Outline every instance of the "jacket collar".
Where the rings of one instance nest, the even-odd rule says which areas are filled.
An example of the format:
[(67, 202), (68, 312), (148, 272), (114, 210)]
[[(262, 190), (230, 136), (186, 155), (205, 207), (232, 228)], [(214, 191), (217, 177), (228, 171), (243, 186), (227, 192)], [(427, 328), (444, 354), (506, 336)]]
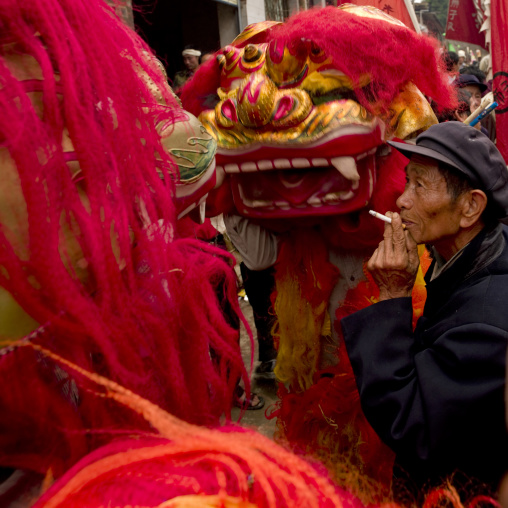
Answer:
[(500, 223), (492, 227), (486, 227), (463, 249), (462, 253), (455, 262), (448, 267), (437, 277), (433, 281), (430, 280), (434, 267), (436, 261), (434, 260), (429, 268), (425, 277), (428, 292), (439, 292), (441, 301), (453, 292), (458, 285), (478, 272), (497, 258), (503, 251), (505, 247), (505, 241), (503, 235), (503, 227)]

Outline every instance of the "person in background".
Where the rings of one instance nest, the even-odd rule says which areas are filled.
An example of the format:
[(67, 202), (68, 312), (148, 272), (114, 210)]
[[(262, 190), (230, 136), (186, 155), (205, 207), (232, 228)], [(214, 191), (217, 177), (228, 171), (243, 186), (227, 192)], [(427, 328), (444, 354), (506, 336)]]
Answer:
[[(430, 104), (433, 108), (435, 114), (438, 119), (439, 123), (451, 121), (458, 121), (462, 122), (470, 116), (471, 112), (470, 106), (471, 98), (471, 93), (464, 89), (457, 89), (458, 107), (455, 109), (445, 110), (440, 112), (434, 106), (434, 104)], [(479, 123), (474, 126), (479, 130), (481, 128)]]
[(214, 58), (215, 54), (212, 52), (207, 52), (201, 56), (201, 65)]
[(471, 66), (467, 66), (463, 67), (460, 70), (460, 74), (466, 74), (475, 76), (481, 83), (486, 84), (486, 75), (478, 66), (472, 65)]
[(278, 254), (278, 235), (238, 215), (226, 214), (224, 220), (229, 238), (242, 257), (243, 261), (240, 266), (245, 290), (253, 310), (259, 349), (259, 364), (255, 371), (255, 378), (270, 380), (275, 380), (274, 368), (275, 368), (277, 352), (274, 346), (274, 340), (271, 332), (274, 322), (274, 314), (270, 297), (275, 286), (274, 269)]
[[(484, 82), (488, 87), (488, 91), (492, 91), (493, 84), (492, 75), (491, 57), (490, 54), (486, 54), (486, 55), (482, 57), (479, 66), (479, 70), (486, 76)], [(490, 114), (482, 121), (482, 125), (487, 131), (490, 139), (494, 142), (496, 141), (496, 114)], [(481, 82), (482, 80), (478, 74), (474, 74), (479, 78)]]
[(443, 58), (446, 66), (446, 70), (449, 75), (449, 82), (452, 82), (456, 77), (459, 72), (459, 58), (456, 52), (448, 51), (443, 53)]
[(201, 51), (197, 50), (193, 45), (187, 45), (182, 52), (183, 62), (186, 69), (176, 73), (173, 82), (173, 86), (174, 92), (178, 94), (178, 92), (188, 79), (190, 79), (200, 64)]
[(481, 58), (479, 66), (480, 70), (487, 76), (489, 75), (489, 71), (491, 71), (491, 58), (489, 53)]
[(459, 50), (457, 54), (458, 54), (459, 60), (459, 69), (465, 66), (466, 64), (466, 54), (464, 50)]
[(474, 75), (470, 74), (460, 74), (457, 79), (456, 84), (459, 89), (463, 89), (467, 91), (472, 94), (471, 103), (471, 110), (472, 112), (480, 106), (481, 101), (483, 93), (489, 88)]
[(256, 368), (254, 374), (255, 378), (267, 380), (276, 380), (274, 370), (276, 363), (277, 351), (274, 346), (274, 341), (272, 333), (272, 328), (275, 323), (275, 315), (271, 301), (271, 295), (275, 288), (274, 267), (269, 267), (262, 270), (250, 270), (243, 261), (240, 265), (241, 273), (245, 291), (252, 308), (258, 343), (258, 356), (259, 364)]
[[(457, 85), (459, 89), (463, 89), (471, 94), (470, 104), (471, 114), (480, 106), (483, 95), (488, 88), (486, 84), (481, 82), (475, 75), (471, 74), (460, 74), (457, 79)], [(480, 129), (486, 136), (490, 136), (489, 135), (488, 131), (479, 123), (476, 125), (480, 125)]]

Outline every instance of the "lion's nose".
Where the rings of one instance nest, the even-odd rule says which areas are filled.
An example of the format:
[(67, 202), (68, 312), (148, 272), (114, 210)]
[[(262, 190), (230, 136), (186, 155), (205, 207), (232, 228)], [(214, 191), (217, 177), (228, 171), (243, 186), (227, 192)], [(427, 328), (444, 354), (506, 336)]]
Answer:
[(259, 128), (269, 123), (272, 116), (277, 88), (267, 75), (261, 73), (257, 73), (251, 75), (243, 81), (238, 90), (237, 95), (237, 109), (238, 117), (242, 124), (248, 127)]
[(312, 101), (305, 91), (298, 89), (279, 90), (272, 80), (265, 73), (257, 73), (250, 76), (243, 81), (237, 92), (237, 102), (236, 107), (238, 119), (245, 127), (260, 128), (270, 124), (273, 129), (286, 129), (296, 126), (307, 117), (312, 109)]

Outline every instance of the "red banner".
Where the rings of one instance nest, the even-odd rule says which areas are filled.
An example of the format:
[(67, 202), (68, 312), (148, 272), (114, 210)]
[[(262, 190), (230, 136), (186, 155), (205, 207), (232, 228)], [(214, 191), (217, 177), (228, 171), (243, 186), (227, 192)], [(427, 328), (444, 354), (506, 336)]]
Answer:
[(479, 32), (483, 22), (484, 16), (480, 6), (480, 0), (450, 0), (448, 14), (446, 29), (446, 38), (459, 41), (472, 43), (486, 48), (485, 35)]
[(508, 2), (505, 0), (491, 0), (490, 10), (491, 12), (491, 52), (493, 76), (493, 88), (495, 100), (500, 105), (495, 109), (496, 119), (496, 138), (497, 147), (508, 164), (508, 42), (506, 22), (508, 19)]
[(416, 15), (412, 20), (409, 10), (410, 7), (414, 16), (414, 11), (411, 3), (407, 0), (338, 0), (335, 4), (340, 5), (346, 3), (363, 6), (373, 6), (385, 12), (385, 13), (402, 22), (410, 29), (415, 30), (413, 19), (417, 23)]

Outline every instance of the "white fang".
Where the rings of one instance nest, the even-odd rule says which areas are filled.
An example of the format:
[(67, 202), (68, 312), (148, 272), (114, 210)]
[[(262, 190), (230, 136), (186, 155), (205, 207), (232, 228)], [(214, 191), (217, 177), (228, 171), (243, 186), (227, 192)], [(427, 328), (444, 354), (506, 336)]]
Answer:
[(358, 181), (360, 178), (354, 157), (344, 156), (342, 157), (337, 157), (333, 158), (330, 162), (344, 177), (351, 181)]

